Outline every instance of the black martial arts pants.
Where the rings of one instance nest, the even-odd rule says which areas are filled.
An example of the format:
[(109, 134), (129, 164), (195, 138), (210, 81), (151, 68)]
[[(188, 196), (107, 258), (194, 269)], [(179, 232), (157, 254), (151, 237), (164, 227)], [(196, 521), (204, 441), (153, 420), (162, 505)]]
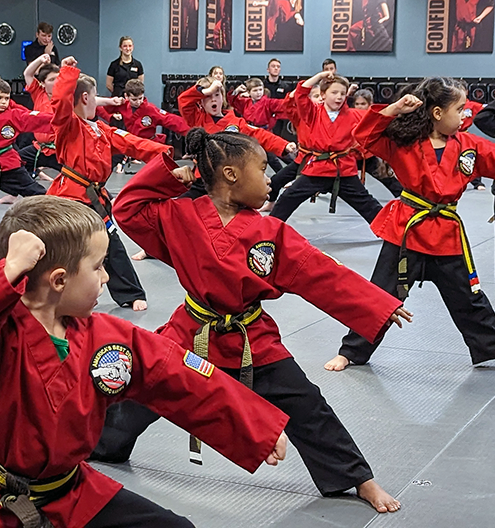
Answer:
[[(270, 215), (280, 219), (286, 221), (298, 206), (316, 193), (331, 193), (335, 179), (334, 177), (318, 177), (301, 175), (296, 180), (281, 196), (275, 205)], [(338, 196), (354, 209), (370, 224), (382, 207), (380, 204), (367, 190), (362, 184), (358, 176), (341, 177)]]
[(27, 171), (24, 166), (18, 168), (6, 171), (0, 171), (0, 190), (12, 196), (27, 196), (44, 195), (46, 192), (45, 188), (35, 181)]
[[(25, 167), (29, 174), (33, 174), (35, 167), (35, 163), (36, 157), (38, 150), (34, 145), (30, 145), (26, 147), (19, 151), (19, 155), (25, 164)], [(36, 164), (36, 168), (45, 167), (49, 167), (59, 171), (61, 170), (61, 164), (58, 163), (55, 153), (51, 155), (46, 155), (42, 152), (40, 152)]]
[[(385, 177), (380, 174), (379, 167), (379, 159), (374, 156), (367, 159), (365, 163), (365, 169), (366, 173), (370, 175), (377, 180), (382, 184), (392, 193), (394, 197), (399, 197), (403, 189), (402, 185), (400, 183), (396, 177), (385, 176)], [(361, 171), (363, 163), (363, 160), (357, 160), (358, 171)]]
[(121, 306), (131, 306), (135, 300), (146, 300), (146, 295), (124, 246), (117, 232), (115, 230), (109, 237), (109, 245), (107, 254), (104, 265), (109, 277), (107, 285), (110, 294), (114, 301)]
[(85, 527), (88, 528), (194, 528), (194, 526), (189, 520), (161, 507), (155, 503), (124, 488), (119, 491), (113, 498)]
[(268, 164), (276, 174), (278, 171), (282, 170), (283, 166), (280, 160), (275, 154), (271, 152), (267, 152), (267, 158)]
[[(425, 280), (433, 282), (438, 289), (455, 324), (461, 333), (470, 352), (473, 364), (475, 364), (495, 358), (495, 313), (486, 295), (481, 291), (473, 293), (470, 286), (467, 269), (462, 256), (435, 256), (408, 250), (408, 284), (410, 290), (415, 282)], [(371, 282), (397, 297), (398, 264), (400, 247), (385, 241), (380, 252), (372, 277)], [(350, 331), (343, 339), (339, 354), (344, 356), (356, 364), (365, 364), (379, 345), (381, 340), (371, 344), (355, 332)]]
[[(373, 478), (372, 471), (350, 435), (326, 401), (317, 386), (310, 382), (292, 357), (267, 365), (254, 368), (254, 391), (290, 416), (285, 430), (290, 440), (300, 454), (321, 495), (329, 495), (349, 489)], [(160, 417), (135, 402), (125, 401), (109, 408), (102, 437), (91, 458), (106, 461), (122, 461), (127, 459), (137, 438), (148, 426)], [(222, 369), (234, 378), (239, 379), (240, 369)]]
[(271, 181), (270, 186), (272, 190), (269, 195), (269, 202), (275, 202), (277, 199), (282, 188), (290, 182), (296, 179), (298, 171), (300, 164), (292, 161), (271, 177)]

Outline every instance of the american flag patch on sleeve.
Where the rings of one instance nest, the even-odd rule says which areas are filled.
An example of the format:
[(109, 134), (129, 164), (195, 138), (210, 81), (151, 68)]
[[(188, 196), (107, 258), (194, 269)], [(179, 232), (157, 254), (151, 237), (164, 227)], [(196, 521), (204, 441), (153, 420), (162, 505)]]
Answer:
[(114, 133), (123, 137), (124, 137), (130, 133), (128, 132), (120, 129), (116, 129), (115, 131), (114, 129)]
[(186, 351), (186, 353), (183, 359), (185, 365), (195, 371), (204, 376), (209, 378), (212, 374), (215, 367), (212, 364), (190, 351)]

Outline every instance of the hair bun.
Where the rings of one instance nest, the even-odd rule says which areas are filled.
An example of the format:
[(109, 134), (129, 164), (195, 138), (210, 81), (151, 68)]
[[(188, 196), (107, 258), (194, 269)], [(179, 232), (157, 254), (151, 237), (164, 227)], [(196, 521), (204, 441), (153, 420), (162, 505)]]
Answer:
[(185, 143), (186, 153), (195, 156), (204, 150), (206, 146), (207, 140), (209, 135), (204, 128), (197, 127), (190, 130), (186, 137)]

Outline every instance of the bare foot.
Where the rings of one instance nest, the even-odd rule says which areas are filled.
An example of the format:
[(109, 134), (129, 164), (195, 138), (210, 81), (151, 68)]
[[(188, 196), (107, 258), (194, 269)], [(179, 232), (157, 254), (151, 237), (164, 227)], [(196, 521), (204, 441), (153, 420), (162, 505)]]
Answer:
[(17, 198), (17, 197), (10, 195), (6, 195), (0, 199), (0, 204), (12, 204), (16, 202)]
[(116, 167), (115, 172), (118, 174), (122, 174), (124, 172), (124, 168), (122, 164), (120, 163), (118, 163)]
[(360, 498), (370, 503), (379, 513), (394, 512), (399, 510), (401, 506), (400, 502), (394, 498), (380, 487), (373, 479), (371, 479), (356, 487), (358, 495)]
[(479, 184), (481, 185), (478, 185), (475, 189), (479, 191), (483, 191), (487, 189), (486, 188), (483, 184)]
[(139, 252), (131, 256), (131, 259), (137, 261), (141, 261), (147, 258), (147, 255), (145, 251), (144, 250), (140, 250)]
[(144, 300), (135, 300), (132, 305), (133, 311), (143, 311), (147, 309), (147, 302)]
[(276, 202), (272, 202), (268, 201), (257, 211), (262, 212), (270, 212), (273, 210), (275, 203)]
[(349, 364), (350, 362), (346, 357), (341, 355), (337, 355), (331, 360), (327, 362), (324, 366), (325, 369), (331, 371), (341, 371), (345, 369)]
[(38, 178), (41, 180), (53, 182), (54, 180), (54, 179), (41, 170), (38, 173)]

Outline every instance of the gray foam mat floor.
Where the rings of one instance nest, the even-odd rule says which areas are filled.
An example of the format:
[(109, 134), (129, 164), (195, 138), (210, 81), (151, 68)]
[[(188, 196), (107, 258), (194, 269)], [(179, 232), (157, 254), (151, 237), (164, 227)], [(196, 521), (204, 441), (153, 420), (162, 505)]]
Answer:
[[(435, 287), (429, 282), (421, 288), (415, 287), (406, 305), (415, 313), (415, 322), (402, 330), (392, 329), (368, 365), (349, 368), (341, 373), (326, 372), (322, 366), (337, 353), (345, 328), (300, 298), (289, 295), (263, 305), (279, 324), (284, 342), (312, 381), (317, 384), (357, 442), (373, 468), (378, 482), (401, 500), (403, 507), (397, 514), (378, 514), (353, 494), (331, 499), (320, 497), (294, 447), (290, 445), (287, 459), (276, 468), (262, 466), (253, 477), (208, 448), (204, 448), (204, 465), (200, 467), (188, 463), (188, 434), (164, 420), (157, 421), (140, 437), (130, 462), (120, 465), (94, 464), (98, 469), (118, 480), (129, 488), (190, 519), (199, 527), (220, 527), (253, 528), (257, 527), (310, 528), (316, 527), (486, 528), (495, 526), (495, 500), (493, 486), (495, 463), (495, 361), (480, 368), (472, 368), (467, 348), (451, 320)], [(314, 204), (304, 203), (288, 222), (316, 245), (367, 277), (371, 275), (381, 244), (370, 231), (365, 221), (339, 199), (337, 215), (328, 215), (328, 197), (322, 196)], [(149, 297), (149, 311), (138, 313), (116, 307), (106, 291), (97, 309), (123, 317), (151, 330), (164, 323), (185, 295), (172, 270), (156, 260), (146, 260), (135, 265)], [(465, 222), (484, 292), (495, 302), (494, 252), (494, 226), (487, 223), (493, 206), (491, 193), (468, 190), (460, 202), (459, 211)], [(389, 191), (369, 177), (368, 188), (383, 204), (390, 199)], [(130, 176), (114, 174), (107, 187), (116, 193)], [(130, 254), (139, 248), (124, 236)], [(1, 215), (7, 206), (0, 206)]]

